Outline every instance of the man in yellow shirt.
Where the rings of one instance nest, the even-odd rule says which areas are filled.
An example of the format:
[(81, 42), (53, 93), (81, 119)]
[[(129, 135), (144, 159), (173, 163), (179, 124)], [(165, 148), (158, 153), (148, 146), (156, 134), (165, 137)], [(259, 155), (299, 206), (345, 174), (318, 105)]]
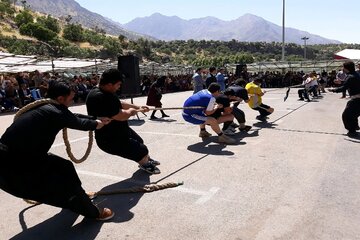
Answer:
[(262, 78), (255, 78), (252, 82), (248, 83), (245, 87), (250, 97), (250, 99), (248, 103), (249, 107), (255, 110), (259, 111), (260, 115), (259, 115), (255, 118), (261, 121), (266, 121), (268, 115), (269, 115), (275, 110), (272, 108), (262, 103), (262, 97), (266, 91), (262, 91), (261, 87), (260, 86), (262, 82)]

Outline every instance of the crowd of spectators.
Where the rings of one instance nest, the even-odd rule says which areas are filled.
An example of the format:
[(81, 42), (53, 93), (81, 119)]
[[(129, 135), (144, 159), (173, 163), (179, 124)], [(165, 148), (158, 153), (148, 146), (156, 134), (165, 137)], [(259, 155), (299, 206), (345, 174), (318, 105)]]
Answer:
[[(64, 78), (64, 75), (57, 73), (52, 73), (35, 71), (33, 72), (24, 72), (13, 74), (0, 74), (0, 108), (2, 112), (16, 111), (27, 104), (33, 101), (46, 96), (48, 81), (54, 79)], [(248, 82), (259, 77), (263, 79), (263, 88), (279, 88), (297, 84), (301, 84), (303, 80), (304, 72), (295, 72), (289, 71), (284, 74), (278, 71), (267, 71), (265, 72), (249, 73), (245, 72), (241, 77)], [(90, 74), (84, 74), (65, 76), (73, 85), (76, 91), (75, 102), (81, 102), (85, 100), (89, 91), (98, 84), (99, 79), (99, 75), (94, 73)], [(193, 90), (193, 74), (182, 74), (180, 75), (168, 75), (163, 88), (163, 93)], [(147, 75), (141, 77), (141, 95), (146, 96), (152, 83), (161, 76), (156, 75)], [(324, 72), (318, 74), (327, 87), (337, 86), (334, 82), (338, 71)], [(226, 86), (230, 85), (240, 76), (236, 76), (232, 73), (221, 68), (216, 70), (222, 74)], [(202, 67), (201, 75), (205, 83), (210, 74), (208, 69)]]

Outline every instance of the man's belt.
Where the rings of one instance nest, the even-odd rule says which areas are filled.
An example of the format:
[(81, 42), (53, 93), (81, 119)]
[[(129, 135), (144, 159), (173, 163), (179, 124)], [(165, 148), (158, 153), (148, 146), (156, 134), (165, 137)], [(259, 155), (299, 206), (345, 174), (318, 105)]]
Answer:
[(0, 151), (8, 151), (8, 146), (5, 145), (0, 142)]

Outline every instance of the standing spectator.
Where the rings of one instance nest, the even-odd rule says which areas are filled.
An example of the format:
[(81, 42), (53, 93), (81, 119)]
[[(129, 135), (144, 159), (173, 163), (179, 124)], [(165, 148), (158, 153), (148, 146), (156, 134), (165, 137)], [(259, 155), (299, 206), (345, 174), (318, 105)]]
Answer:
[(216, 75), (216, 68), (214, 67), (210, 67), (209, 70), (209, 74), (205, 82), (206, 88), (208, 88), (209, 87), (211, 83), (215, 82), (215, 83), (217, 82)]
[[(336, 78), (334, 82), (335, 84), (343, 86), (346, 76), (346, 74), (343, 70), (339, 70), (337, 74), (336, 73)], [(346, 98), (346, 89), (343, 89), (342, 93), (342, 97), (340, 98)]]
[(192, 78), (193, 86), (194, 90), (193, 94), (194, 94), (204, 89), (204, 81), (201, 74), (203, 69), (204, 68), (198, 68)]
[[(147, 103), (145, 103), (149, 106), (153, 106), (157, 108), (161, 108), (162, 106), (161, 100), (162, 98), (162, 88), (164, 87), (165, 81), (167, 78), (166, 76), (162, 76), (156, 80), (150, 87), (149, 92), (147, 99)], [(153, 110), (153, 111), (150, 118), (152, 120), (158, 119), (155, 115), (155, 114), (157, 110)], [(160, 110), (161, 114), (162, 114), (162, 118), (166, 117), (170, 117), (162, 110)]]
[(225, 77), (224, 72), (225, 74), (225, 70), (224, 68), (220, 68), (219, 71), (216, 76), (217, 82), (220, 86), (220, 92), (224, 92), (225, 90), (225, 82), (227, 78)]

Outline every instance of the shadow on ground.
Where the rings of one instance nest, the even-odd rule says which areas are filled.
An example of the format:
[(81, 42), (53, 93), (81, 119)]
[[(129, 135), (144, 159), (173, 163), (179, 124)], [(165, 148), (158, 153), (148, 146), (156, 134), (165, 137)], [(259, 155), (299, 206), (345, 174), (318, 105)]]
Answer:
[[(27, 228), (24, 213), (32, 208), (38, 206), (32, 206), (25, 209), (19, 213), (19, 220), (23, 230), (22, 232), (11, 238), (12, 239), (62, 239), (86, 239), (88, 240), (95, 239), (100, 231), (102, 226), (105, 222), (98, 221), (84, 218), (68, 210), (63, 209), (57, 214), (41, 223), (38, 224), (30, 228)], [(130, 210), (137, 204), (144, 193), (128, 193), (126, 194), (121, 194), (97, 197), (94, 202), (100, 207), (107, 207), (112, 209), (115, 213), (115, 217), (108, 221), (113, 222), (125, 222), (130, 220), (135, 216)], [(134, 173), (132, 177), (123, 181), (105, 187), (100, 191), (110, 191), (133, 187), (135, 186), (142, 186), (150, 183), (149, 175), (141, 170), (139, 170)], [(79, 217), (84, 219), (80, 223), (74, 224)], [(123, 237), (119, 236), (119, 240)]]

